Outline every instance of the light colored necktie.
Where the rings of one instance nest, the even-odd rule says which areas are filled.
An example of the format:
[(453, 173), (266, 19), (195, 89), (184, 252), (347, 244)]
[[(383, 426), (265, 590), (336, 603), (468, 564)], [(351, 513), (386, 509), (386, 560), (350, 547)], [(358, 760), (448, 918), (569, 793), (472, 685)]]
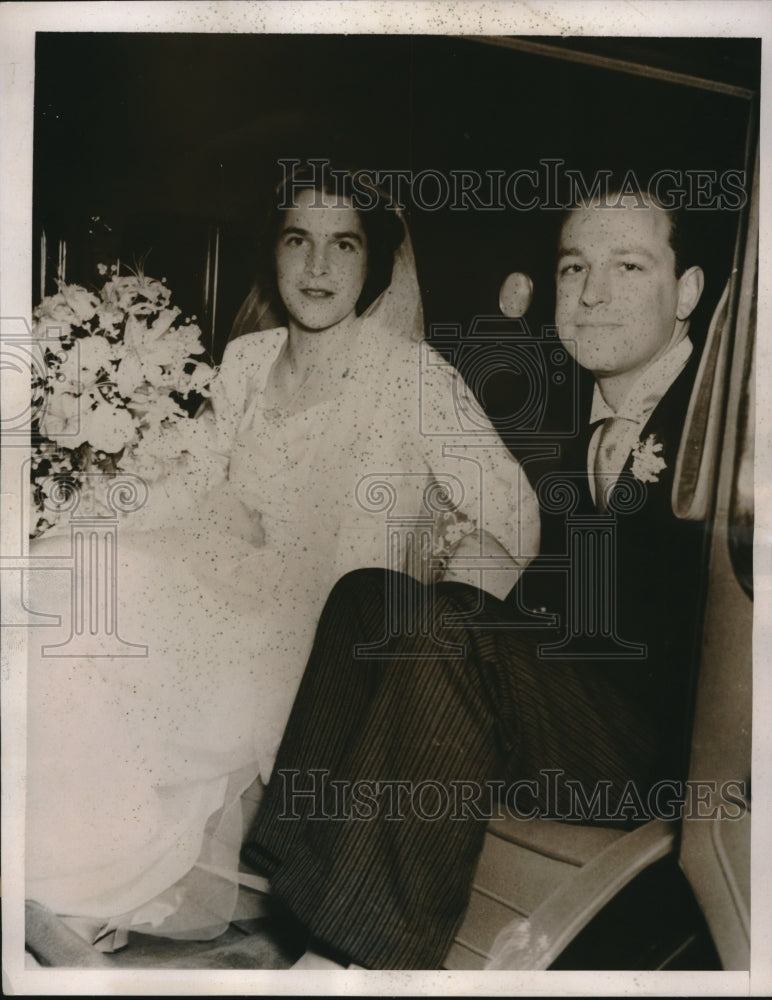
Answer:
[(594, 467), (596, 508), (601, 512), (605, 512), (607, 508), (607, 498), (623, 467), (627, 456), (622, 454), (622, 449), (631, 425), (634, 421), (620, 417), (611, 416), (606, 418), (601, 428), (595, 458)]

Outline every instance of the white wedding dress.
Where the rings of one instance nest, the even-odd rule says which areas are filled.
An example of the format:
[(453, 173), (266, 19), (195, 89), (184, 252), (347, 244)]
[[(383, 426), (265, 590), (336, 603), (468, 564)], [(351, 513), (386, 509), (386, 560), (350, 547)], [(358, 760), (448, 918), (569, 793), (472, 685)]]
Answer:
[[(89, 919), (93, 938), (124, 927), (177, 937), (212, 937), (224, 930), (235, 904), (241, 825), (240, 796), (260, 776), (267, 781), (327, 594), (341, 574), (361, 566), (388, 566), (426, 575), (427, 557), (395, 542), (416, 520), (426, 524), (428, 486), (449, 483), (454, 513), (435, 532), (435, 549), (459, 537), (446, 527), (485, 529), (524, 567), (538, 549), (537, 503), (520, 468), (488, 427), (469, 429), (461, 417), (466, 388), (449, 364), (396, 326), (395, 311), (381, 308), (359, 322), (335, 394), (291, 415), (265, 408), (264, 392), (269, 374), (288, 337), (285, 328), (251, 334), (230, 343), (213, 390), (212, 453), (228, 456), (226, 480), (181, 496), (153, 483), (147, 509), (120, 522), (117, 547), (117, 625), (122, 639), (148, 647), (145, 656), (102, 656), (99, 633), (88, 656), (58, 657), (42, 651), (68, 635), (71, 611), (70, 537), (44, 537), (31, 545), (31, 556), (62, 556), (62, 568), (30, 572), (30, 608), (62, 617), (62, 629), (31, 630), (29, 641), (26, 848), (26, 894), (62, 915)], [(401, 310), (409, 300), (396, 277), (381, 306), (397, 290)], [(417, 302), (412, 259), (407, 274)]]

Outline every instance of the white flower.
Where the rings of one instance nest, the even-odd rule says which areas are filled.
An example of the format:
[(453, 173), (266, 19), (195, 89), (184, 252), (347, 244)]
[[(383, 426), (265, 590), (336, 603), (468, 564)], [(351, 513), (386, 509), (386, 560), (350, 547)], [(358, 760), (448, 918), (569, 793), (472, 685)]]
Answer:
[(449, 555), (463, 539), (476, 530), (476, 522), (469, 519), (463, 512), (456, 510), (450, 510), (438, 514), (435, 518), (435, 555)]
[(54, 388), (53, 392), (47, 396), (40, 424), (40, 430), (43, 435), (60, 445), (71, 449), (76, 448), (86, 440), (81, 432), (80, 414), (81, 410), (80, 396), (68, 391)]
[(128, 317), (124, 336), (127, 357), (132, 357), (140, 364), (144, 380), (151, 385), (178, 388), (181, 379), (184, 375), (184, 366), (189, 361), (191, 353), (200, 353), (202, 349), (196, 329), (178, 328), (170, 326), (179, 315), (179, 310), (163, 310), (156, 321), (149, 327), (144, 319), (132, 315)]
[(114, 376), (114, 380), (118, 391), (122, 396), (133, 399), (137, 391), (146, 381), (144, 367), (140, 357), (135, 351), (121, 358)]
[(34, 315), (38, 336), (44, 336), (46, 329), (60, 326), (81, 327), (90, 322), (100, 305), (98, 298), (81, 286), (60, 283), (59, 292), (54, 295), (45, 297), (34, 311)]
[(114, 370), (112, 362), (116, 352), (103, 337), (94, 335), (76, 339), (71, 348), (61, 354), (65, 360), (51, 366), (54, 380), (63, 391), (79, 394), (95, 384), (100, 376), (111, 376)]
[(140, 274), (134, 275), (115, 276), (103, 285), (102, 296), (105, 302), (112, 304), (133, 315), (144, 315), (159, 311), (167, 305), (171, 297), (171, 292), (162, 282)]
[(148, 427), (156, 427), (160, 428), (162, 424), (172, 423), (176, 422), (177, 418), (187, 419), (187, 414), (182, 410), (177, 402), (168, 394), (150, 391), (136, 412), (144, 431)]
[(118, 337), (121, 325), (125, 317), (124, 312), (112, 303), (100, 305), (97, 311), (97, 317), (99, 328), (111, 336)]
[(150, 326), (149, 331), (153, 339), (157, 339), (167, 332), (172, 324), (181, 313), (180, 308), (175, 307), (162, 309), (158, 316)]
[(196, 362), (192, 372), (183, 374), (181, 378), (181, 384), (183, 393), (195, 392), (205, 396), (210, 396), (209, 385), (215, 376), (215, 370), (209, 365), (203, 362)]
[[(164, 283), (140, 274), (113, 276), (102, 286), (101, 300), (81, 286), (60, 284), (58, 293), (43, 300), (34, 312), (34, 334), (44, 347), (48, 369), (33, 381), (33, 397), (43, 400), (37, 425), (42, 437), (31, 462), (33, 486), (38, 486), (45, 477), (63, 471), (95, 509), (110, 513), (99, 499), (100, 490), (115, 471), (135, 471), (147, 479), (185, 485), (186, 491), (224, 475), (223, 458), (212, 451), (210, 428), (190, 415), (178, 401), (194, 391), (206, 396), (215, 371), (199, 358), (204, 354), (200, 330), (194, 323), (179, 324), (180, 310), (170, 305), (171, 292)], [(39, 518), (34, 533), (42, 535), (50, 526), (50, 519)], [(39, 489), (33, 490), (33, 503), (41, 510)]]
[(35, 319), (48, 319), (59, 322), (73, 323), (77, 318), (68, 303), (63, 293), (59, 292), (54, 295), (45, 297), (35, 309), (34, 312)]
[(61, 292), (55, 295), (46, 297), (33, 312), (33, 334), (38, 340), (51, 341), (51, 349), (57, 351), (60, 345), (71, 341), (73, 327), (81, 326), (79, 320), (70, 307)]
[(91, 383), (92, 378), (81, 371), (79, 352), (75, 347), (59, 355), (65, 359), (57, 365), (52, 366), (54, 379), (56, 383), (55, 390), (66, 392), (79, 395), (83, 392), (86, 385)]
[(136, 438), (136, 428), (130, 412), (126, 409), (114, 406), (89, 393), (84, 398), (89, 399), (92, 405), (85, 408), (82, 414), (81, 429), (83, 440), (87, 441), (93, 449), (103, 451), (109, 454), (115, 454)]
[(71, 343), (73, 326), (71, 322), (67, 319), (36, 313), (32, 328), (33, 335), (37, 340), (46, 342), (52, 351), (57, 352), (66, 344)]
[(111, 345), (103, 336), (93, 335), (88, 337), (77, 340), (75, 345), (80, 356), (80, 365), (86, 371), (95, 375), (101, 371), (109, 374), (112, 369), (112, 362), (120, 354), (115, 345)]
[(59, 289), (67, 304), (79, 321), (80, 326), (88, 322), (94, 317), (100, 304), (98, 297), (81, 286), (61, 283)]
[[(169, 311), (165, 311), (151, 327), (149, 331), (151, 338), (151, 350), (154, 363), (179, 371), (183, 369), (191, 354), (200, 354), (202, 349), (199, 338), (200, 332), (197, 327), (183, 326), (169, 330), (170, 323), (168, 316)], [(176, 318), (179, 313), (178, 309), (172, 318)]]
[(666, 461), (659, 455), (663, 448), (662, 444), (656, 442), (655, 435), (651, 434), (643, 441), (638, 441), (632, 451), (632, 461), (631, 472), (636, 479), (643, 482), (658, 482), (660, 473), (667, 467)]

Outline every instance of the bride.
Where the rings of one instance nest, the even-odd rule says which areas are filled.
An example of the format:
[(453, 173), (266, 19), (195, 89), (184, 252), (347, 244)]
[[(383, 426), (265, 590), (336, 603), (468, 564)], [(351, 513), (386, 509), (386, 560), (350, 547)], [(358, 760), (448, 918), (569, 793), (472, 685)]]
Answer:
[[(412, 251), (403, 220), (372, 191), (355, 187), (351, 175), (317, 168), (299, 173), (278, 192), (269, 241), (268, 273), (247, 304), (255, 332), (231, 340), (212, 388), (212, 412), (199, 417), (210, 426), (212, 452), (222, 456), (224, 481), (204, 484), (193, 497), (169, 496), (155, 486), (147, 510), (119, 529), (116, 588), (121, 635), (148, 648), (145, 657), (107, 656), (94, 635), (94, 653), (76, 658), (44, 656), (40, 642), (29, 642), (26, 896), (67, 918), (83, 937), (121, 944), (128, 929), (180, 938), (213, 938), (224, 930), (233, 913), (238, 885), (242, 794), (259, 778), (267, 782), (326, 596), (338, 577), (359, 566), (391, 566), (429, 582), (441, 555), (452, 573), (455, 553), (509, 555), (508, 590), (539, 545), (537, 501), (519, 467), (479, 415), (471, 438), (458, 413), (471, 402), (457, 373), (421, 340), (422, 314)], [(71, 576), (58, 570), (31, 573), (32, 607), (69, 619)], [(69, 539), (44, 537), (33, 543), (31, 555), (69, 555)], [(427, 509), (434, 525), (428, 550), (409, 525), (426, 523)], [(426, 507), (432, 484), (445, 487), (445, 506)], [(260, 330), (278, 308), (281, 326)], [(480, 584), (479, 572), (455, 574)]]

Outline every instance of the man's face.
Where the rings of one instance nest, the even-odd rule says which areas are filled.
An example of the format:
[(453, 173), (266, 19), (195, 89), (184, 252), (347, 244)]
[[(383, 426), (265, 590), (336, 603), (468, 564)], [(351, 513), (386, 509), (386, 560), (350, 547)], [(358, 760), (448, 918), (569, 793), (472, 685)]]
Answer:
[(557, 273), (556, 320), (561, 338), (578, 363), (601, 377), (642, 370), (664, 353), (677, 336), (676, 318), (679, 296), (679, 282), (675, 274), (675, 255), (669, 243), (670, 223), (666, 213), (655, 206), (637, 207), (634, 199), (624, 199), (615, 207), (592, 206), (573, 210), (566, 219), (561, 234)]

